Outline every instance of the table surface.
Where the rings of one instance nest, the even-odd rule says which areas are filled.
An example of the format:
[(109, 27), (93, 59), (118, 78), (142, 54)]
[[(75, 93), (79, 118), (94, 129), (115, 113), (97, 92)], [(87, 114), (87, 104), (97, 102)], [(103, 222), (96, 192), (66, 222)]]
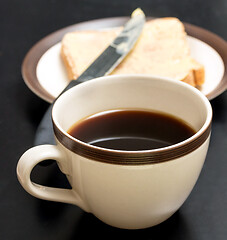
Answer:
[[(167, 221), (157, 226), (142, 230), (121, 230), (106, 225), (93, 216), (72, 205), (45, 201), (37, 199), (26, 193), (17, 180), (16, 167), (19, 157), (29, 148), (33, 146), (37, 128), (49, 104), (38, 97), (28, 89), (21, 76), (21, 64), (26, 53), (36, 42), (48, 34), (66, 26), (89, 20), (110, 17), (129, 16), (132, 11), (139, 6), (143, 9), (146, 15), (155, 17), (174, 16), (184, 21), (205, 28), (217, 34), (227, 40), (227, 0), (194, 0), (186, 1), (142, 0), (138, 1), (124, 0), (109, 1), (105, 0), (84, 0), (78, 1), (68, 0), (64, 1), (50, 0), (9, 0), (2, 0), (0, 11), (0, 28), (1, 32), (0, 45), (0, 79), (1, 83), (0, 94), (1, 103), (0, 108), (0, 147), (1, 151), (0, 184), (0, 239), (6, 240), (17, 239), (84, 239), (90, 235), (105, 239), (109, 237), (139, 239), (182, 239), (217, 240), (226, 239), (227, 233), (227, 160), (226, 154), (227, 150), (227, 91), (211, 101), (214, 113), (213, 117), (212, 134), (210, 146), (205, 163), (198, 181), (189, 197), (180, 209)], [(55, 163), (49, 166), (36, 166), (32, 173), (32, 178), (35, 182), (58, 187), (67, 185), (64, 175), (57, 168)]]

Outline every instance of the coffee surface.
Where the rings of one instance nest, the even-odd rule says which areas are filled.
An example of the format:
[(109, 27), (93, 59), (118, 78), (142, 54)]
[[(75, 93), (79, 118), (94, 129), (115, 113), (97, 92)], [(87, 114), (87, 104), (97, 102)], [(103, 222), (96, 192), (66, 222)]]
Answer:
[(160, 148), (172, 145), (180, 142), (192, 136), (195, 132), (194, 130), (181, 120), (169, 115), (157, 112), (153, 112), (137, 110), (115, 110), (111, 111), (107, 111), (92, 115), (73, 125), (68, 131), (69, 134), (75, 138), (92, 145), (105, 148), (119, 150), (134, 151), (143, 150), (148, 150)]

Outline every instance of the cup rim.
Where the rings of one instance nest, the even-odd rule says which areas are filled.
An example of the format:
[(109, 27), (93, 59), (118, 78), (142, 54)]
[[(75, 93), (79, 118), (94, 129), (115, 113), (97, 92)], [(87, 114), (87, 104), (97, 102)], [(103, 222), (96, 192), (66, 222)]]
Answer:
[[(89, 159), (108, 163), (126, 165), (136, 165), (158, 163), (169, 161), (184, 156), (198, 148), (206, 141), (210, 134), (211, 128), (212, 117), (213, 113), (211, 105), (207, 97), (194, 87), (186, 83), (167, 78), (143, 74), (126, 74), (124, 75), (115, 75), (107, 76), (96, 78), (80, 84), (68, 90), (59, 97), (54, 104), (52, 111), (52, 117), (53, 129), (56, 137), (58, 141), (68, 149), (79, 155), (80, 155)], [(136, 78), (157, 79), (163, 81), (171, 82), (175, 84), (179, 84), (193, 92), (201, 98), (207, 110), (207, 116), (205, 121), (201, 128), (194, 134), (189, 138), (185, 140), (175, 144), (168, 146), (160, 148), (148, 150), (144, 150), (132, 151), (109, 149), (91, 145), (73, 137), (63, 129), (55, 118), (55, 112), (56, 102), (61, 101), (64, 95), (68, 94), (80, 85), (90, 84), (91, 82), (107, 80), (107, 79), (130, 78)]]

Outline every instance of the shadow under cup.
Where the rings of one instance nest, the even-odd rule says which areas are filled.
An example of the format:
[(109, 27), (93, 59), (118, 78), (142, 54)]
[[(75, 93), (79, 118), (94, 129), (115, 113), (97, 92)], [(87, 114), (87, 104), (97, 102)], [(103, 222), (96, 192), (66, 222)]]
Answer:
[[(129, 229), (136, 229), (149, 227), (159, 224), (175, 213), (187, 198), (194, 186), (200, 174), (206, 155), (209, 143), (212, 114), (211, 106), (207, 98), (196, 89), (184, 83), (149, 76), (135, 75), (120, 76), (116, 75), (97, 79), (81, 84), (67, 91), (55, 103), (52, 114), (54, 130), (58, 147), (65, 155), (68, 163), (59, 165), (60, 169), (66, 174), (76, 195), (80, 197), (79, 206), (88, 212), (92, 213), (102, 221), (112, 226)], [(195, 135), (180, 143), (160, 149), (137, 151), (129, 151), (111, 150), (93, 146), (75, 139), (68, 134), (67, 130), (76, 122), (95, 113), (114, 109), (152, 110), (170, 114), (183, 120), (196, 130)]]

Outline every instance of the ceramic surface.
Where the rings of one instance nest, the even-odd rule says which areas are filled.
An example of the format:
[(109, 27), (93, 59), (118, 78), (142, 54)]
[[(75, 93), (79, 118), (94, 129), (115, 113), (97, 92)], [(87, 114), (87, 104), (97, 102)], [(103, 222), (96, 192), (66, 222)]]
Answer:
[[(43, 145), (32, 148), (23, 154), (18, 163), (17, 172), (19, 180), (27, 192), (41, 199), (64, 202), (74, 204), (86, 211), (92, 213), (104, 222), (115, 227), (131, 229), (145, 228), (156, 225), (170, 217), (185, 201), (193, 188), (198, 178), (204, 162), (209, 144), (212, 113), (211, 105), (207, 99), (201, 92), (187, 84), (167, 79), (138, 75), (119, 76), (103, 77), (78, 85), (64, 93), (54, 104), (52, 117), (55, 130), (57, 145)], [(70, 136), (67, 131), (72, 124), (85, 117), (104, 110), (121, 108), (151, 110), (160, 111), (174, 115), (191, 125), (198, 132), (190, 138), (180, 143), (167, 147), (153, 150), (139, 151), (121, 151), (99, 148), (79, 141)], [(73, 189), (56, 189), (31, 183), (30, 174), (34, 166), (45, 159), (56, 159), (60, 169), (67, 177)]]

